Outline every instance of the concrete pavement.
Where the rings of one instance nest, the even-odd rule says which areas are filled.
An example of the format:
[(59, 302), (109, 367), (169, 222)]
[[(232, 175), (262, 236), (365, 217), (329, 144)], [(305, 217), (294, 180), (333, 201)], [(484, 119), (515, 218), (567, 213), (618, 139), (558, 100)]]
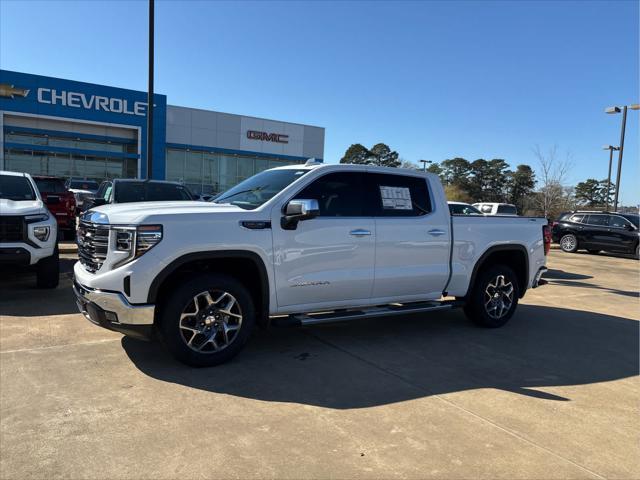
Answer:
[[(257, 331), (243, 353), (230, 364), (210, 369), (192, 369), (173, 362), (157, 345), (135, 341), (91, 325), (75, 311), (68, 273), (57, 291), (33, 290), (31, 278), (0, 282), (0, 478), (426, 478), (640, 478), (638, 350), (639, 301), (637, 260), (603, 255), (569, 254), (551, 251), (549, 285), (528, 293), (512, 321), (500, 330), (474, 328), (459, 312), (384, 318), (308, 328)], [(64, 255), (64, 271), (70, 272), (72, 255)]]

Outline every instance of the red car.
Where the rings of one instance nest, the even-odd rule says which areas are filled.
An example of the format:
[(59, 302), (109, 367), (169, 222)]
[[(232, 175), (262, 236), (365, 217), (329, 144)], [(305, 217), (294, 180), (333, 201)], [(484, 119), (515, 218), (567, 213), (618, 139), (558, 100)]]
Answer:
[(49, 176), (32, 176), (47, 207), (57, 220), (58, 228), (64, 239), (71, 239), (75, 238), (76, 224), (76, 204), (74, 194), (65, 188), (65, 180), (61, 178)]

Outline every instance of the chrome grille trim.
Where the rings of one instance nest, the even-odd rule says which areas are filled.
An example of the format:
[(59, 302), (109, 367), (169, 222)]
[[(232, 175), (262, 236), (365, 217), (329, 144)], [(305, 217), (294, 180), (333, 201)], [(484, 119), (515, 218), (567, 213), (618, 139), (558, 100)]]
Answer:
[(79, 259), (81, 263), (88, 272), (93, 273), (97, 272), (102, 266), (107, 257), (109, 242), (109, 236), (110, 230), (109, 225), (101, 224), (97, 224), (81, 220), (79, 224), (77, 235), (78, 253)]

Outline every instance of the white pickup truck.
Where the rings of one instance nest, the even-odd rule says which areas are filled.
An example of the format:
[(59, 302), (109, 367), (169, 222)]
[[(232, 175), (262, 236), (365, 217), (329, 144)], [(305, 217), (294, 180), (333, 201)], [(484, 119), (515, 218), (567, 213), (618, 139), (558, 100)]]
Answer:
[(57, 244), (57, 221), (47, 208), (33, 179), (29, 174), (9, 171), (0, 171), (0, 268), (8, 268), (10, 275), (15, 276), (15, 268), (30, 267), (36, 271), (36, 284), (38, 288), (56, 288), (59, 282), (59, 256)]
[(80, 261), (74, 266), (74, 289), (80, 311), (93, 323), (133, 336), (160, 339), (177, 359), (194, 366), (209, 366), (227, 361), (241, 350), (255, 324), (313, 324), (366, 317), (428, 312), (461, 306), (472, 320), (485, 327), (501, 327), (512, 315), (526, 290), (540, 285), (550, 240), (546, 219), (518, 217), (450, 216), (443, 188), (435, 175), (411, 170), (352, 165), (326, 165), (309, 162), (305, 165), (281, 167), (261, 172), (209, 202), (138, 203), (97, 207), (81, 217), (78, 238)]

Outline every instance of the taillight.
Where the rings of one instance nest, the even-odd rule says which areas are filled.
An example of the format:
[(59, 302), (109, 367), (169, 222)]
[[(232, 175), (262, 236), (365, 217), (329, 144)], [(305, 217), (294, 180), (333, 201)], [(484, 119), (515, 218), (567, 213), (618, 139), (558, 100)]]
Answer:
[(547, 225), (543, 225), (542, 229), (544, 245), (544, 254), (545, 256), (549, 253), (551, 245), (552, 238), (551, 234), (551, 230), (549, 226)]

